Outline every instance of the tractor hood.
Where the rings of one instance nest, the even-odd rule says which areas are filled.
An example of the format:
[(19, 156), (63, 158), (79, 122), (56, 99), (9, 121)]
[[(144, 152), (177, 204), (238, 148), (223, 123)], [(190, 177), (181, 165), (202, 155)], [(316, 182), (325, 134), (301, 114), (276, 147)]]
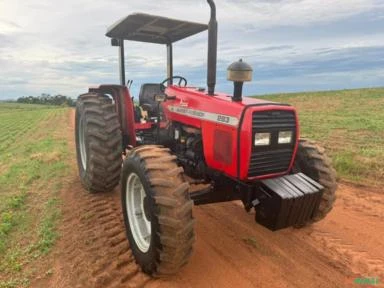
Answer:
[[(299, 136), (299, 130), (297, 114), (294, 108), (289, 105), (253, 98), (244, 98), (240, 101), (233, 101), (231, 95), (217, 93), (213, 96), (207, 95), (205, 91), (190, 87), (183, 87), (171, 86), (166, 89), (166, 94), (173, 99), (163, 103), (167, 119), (200, 129), (204, 142), (204, 153), (207, 164), (214, 169), (241, 180), (250, 181), (284, 175), (291, 171), (297, 148)], [(269, 135), (269, 143), (264, 146), (258, 146), (256, 136), (260, 136), (260, 134)], [(290, 141), (285, 144), (280, 144), (281, 133), (288, 133)]]
[[(295, 110), (287, 104), (278, 103), (266, 100), (245, 97), (240, 101), (233, 101), (232, 96), (224, 93), (216, 93), (214, 97), (210, 96), (206, 92), (194, 87), (184, 87), (172, 86), (166, 89), (166, 94), (169, 96), (175, 96), (176, 100), (172, 101), (168, 101), (164, 103), (168, 110), (177, 114), (183, 114), (192, 118), (217, 122), (222, 124), (226, 124), (237, 127), (244, 110), (248, 107), (253, 107), (258, 111), (257, 107), (262, 108), (262, 110), (275, 109), (282, 109)], [(200, 127), (199, 121), (193, 121), (192, 126)], [(229, 117), (229, 121), (226, 123), (227, 117)], [(216, 115), (216, 120), (212, 119)]]

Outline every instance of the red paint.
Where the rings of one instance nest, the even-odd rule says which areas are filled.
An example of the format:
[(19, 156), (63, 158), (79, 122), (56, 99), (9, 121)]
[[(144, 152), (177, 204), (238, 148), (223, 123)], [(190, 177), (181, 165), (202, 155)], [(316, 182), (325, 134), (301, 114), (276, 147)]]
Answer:
[(110, 94), (114, 100), (118, 112), (119, 111), (125, 111), (125, 121), (126, 122), (122, 123), (123, 119), (120, 114), (119, 118), (122, 129), (123, 134), (127, 135), (129, 139), (128, 144), (132, 146), (136, 146), (135, 122), (134, 119), (134, 105), (129, 91), (126, 86), (111, 84), (112, 85), (105, 84), (107, 85), (101, 85), (97, 87), (93, 87), (89, 88), (89, 92), (96, 92), (104, 94)]
[[(237, 146), (238, 128), (219, 123), (217, 123), (202, 119), (198, 119), (179, 114), (169, 111), (168, 106), (177, 106), (214, 113), (240, 118), (246, 106), (254, 104), (267, 104), (264, 106), (257, 106), (248, 108), (245, 113), (243, 123), (240, 132), (240, 180), (249, 181), (264, 178), (270, 178), (286, 174), (291, 170), (296, 153), (299, 136), (299, 130), (297, 114), (294, 108), (289, 106), (267, 105), (270, 101), (252, 98), (245, 98), (240, 102), (233, 102), (230, 96), (222, 93), (218, 93), (214, 96), (209, 96), (204, 92), (200, 92), (193, 88), (183, 88), (172, 86), (166, 89), (167, 96), (176, 96), (176, 100), (168, 101), (164, 103), (164, 111), (168, 120), (180, 122), (197, 128), (201, 128), (203, 141), (205, 159), (208, 166), (224, 173), (231, 177), (237, 178)], [(273, 110), (279, 110), (294, 111), (296, 118), (297, 127), (296, 136), (296, 143), (292, 159), (288, 170), (282, 173), (266, 175), (249, 178), (247, 177), (252, 145), (252, 113), (256, 111), (270, 111)], [(232, 150), (231, 148), (232, 165), (227, 165), (214, 159), (214, 148), (215, 150), (214, 131), (218, 129), (231, 133), (232, 137)]]
[[(171, 86), (166, 89), (167, 96), (176, 96), (176, 100), (169, 100), (162, 103), (167, 120), (161, 123), (161, 127), (164, 128), (168, 125), (169, 121), (175, 121), (201, 129), (206, 163), (209, 167), (220, 171), (233, 178), (237, 178), (238, 152), (238, 127), (232, 126), (203, 119), (199, 119), (171, 112), (167, 106), (176, 106), (229, 116), (236, 117), (239, 121), (244, 110), (248, 106), (254, 104), (266, 104), (261, 106), (250, 107), (246, 110), (240, 131), (240, 171), (239, 180), (248, 181), (275, 177), (286, 174), (290, 171), (293, 165), (297, 150), (299, 138), (299, 126), (297, 114), (294, 108), (289, 106), (269, 105), (270, 101), (252, 98), (245, 98), (240, 102), (233, 102), (229, 95), (222, 93), (218, 93), (213, 96), (206, 95), (206, 92), (199, 92), (195, 88)], [(281, 110), (292, 111), (295, 113), (297, 129), (296, 134), (296, 143), (291, 161), (288, 170), (282, 173), (272, 174), (249, 178), (247, 177), (252, 147), (252, 116), (253, 112), (262, 111), (270, 111), (272, 110)], [(152, 129), (154, 123), (134, 123), (134, 106), (129, 92), (127, 87), (118, 85), (103, 85), (89, 90), (99, 91), (113, 95), (114, 99), (123, 99), (123, 103), (115, 100), (116, 106), (125, 105), (125, 115), (126, 123), (122, 124), (130, 140), (130, 145), (136, 146), (136, 136), (135, 132), (141, 130)], [(222, 161), (217, 161), (214, 156), (215, 142), (214, 136), (217, 129), (231, 134), (232, 142), (227, 146), (231, 147), (230, 156), (232, 160), (230, 165), (226, 164)]]

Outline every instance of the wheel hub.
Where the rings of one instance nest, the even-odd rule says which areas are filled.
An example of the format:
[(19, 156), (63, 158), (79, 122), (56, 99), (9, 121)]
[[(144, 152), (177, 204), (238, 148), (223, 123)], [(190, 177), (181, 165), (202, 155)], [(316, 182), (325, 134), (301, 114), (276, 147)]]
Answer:
[(140, 179), (138, 175), (132, 172), (127, 179), (126, 188), (126, 208), (130, 229), (135, 242), (139, 249), (144, 253), (148, 251), (149, 249), (151, 238), (151, 226), (150, 217), (149, 200), (145, 192), (144, 188)]
[(81, 117), (79, 123), (78, 135), (80, 152), (80, 156), (82, 165), (84, 170), (86, 170), (87, 166), (87, 152), (85, 142), (85, 124), (84, 117)]

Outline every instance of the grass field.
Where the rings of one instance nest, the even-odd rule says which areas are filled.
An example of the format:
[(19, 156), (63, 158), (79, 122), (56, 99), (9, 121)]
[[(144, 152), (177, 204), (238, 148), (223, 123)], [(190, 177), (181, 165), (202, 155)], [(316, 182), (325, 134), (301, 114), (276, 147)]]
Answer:
[(68, 123), (68, 109), (24, 104), (10, 104), (0, 103), (0, 110), (0, 248), (0, 287), (15, 287), (28, 286), (29, 279), (34, 276), (36, 265), (51, 248), (57, 237), (56, 224), (60, 216), (60, 201), (58, 195), (62, 184), (60, 179), (68, 170), (66, 156), (68, 152), (66, 130)]
[(375, 89), (367, 89), (306, 93), (270, 95), (262, 96), (270, 100), (292, 104), (298, 109), (300, 120), (302, 137), (313, 139), (325, 146), (332, 159), (339, 176), (344, 179), (357, 183), (378, 186), (384, 184), (384, 87)]

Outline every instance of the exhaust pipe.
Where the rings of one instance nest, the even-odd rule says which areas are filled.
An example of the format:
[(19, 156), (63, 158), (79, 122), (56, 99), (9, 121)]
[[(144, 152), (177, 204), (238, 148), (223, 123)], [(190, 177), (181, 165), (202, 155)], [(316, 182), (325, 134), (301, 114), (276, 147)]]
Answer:
[(214, 95), (216, 80), (216, 76), (217, 54), (217, 40), (218, 26), (216, 18), (216, 8), (215, 4), (213, 0), (206, 0), (210, 6), (211, 10), (211, 15), (210, 20), (208, 26), (208, 52), (207, 77), (208, 95)]

